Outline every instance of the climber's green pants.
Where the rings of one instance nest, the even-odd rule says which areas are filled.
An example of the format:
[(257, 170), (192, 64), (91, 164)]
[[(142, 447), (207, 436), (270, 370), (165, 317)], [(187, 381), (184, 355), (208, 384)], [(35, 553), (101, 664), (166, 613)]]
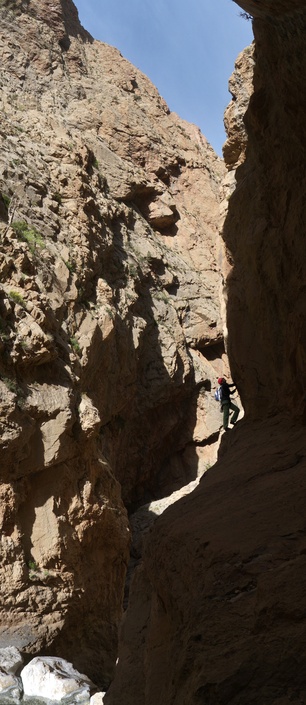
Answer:
[(229, 418), (229, 414), (230, 410), (234, 411), (231, 417), (231, 423), (234, 424), (237, 420), (240, 411), (238, 407), (230, 401), (227, 402), (223, 402), (222, 404), (223, 418), (223, 425), (224, 429), (228, 428)]

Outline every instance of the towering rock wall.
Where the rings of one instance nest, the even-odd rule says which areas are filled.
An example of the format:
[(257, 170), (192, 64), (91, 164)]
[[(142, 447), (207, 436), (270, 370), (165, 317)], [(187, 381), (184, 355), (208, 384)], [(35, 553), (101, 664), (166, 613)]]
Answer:
[[(256, 68), (254, 78), (254, 91), (245, 120), (248, 134), (247, 159), (236, 173), (237, 189), (232, 198), (225, 229), (225, 239), (234, 263), (232, 276), (228, 283), (229, 295), (228, 320), (231, 332), (229, 348), (233, 373), (239, 384), (247, 412), (254, 416), (282, 409), (300, 417), (304, 410), (305, 318), (304, 226), (305, 208), (303, 195), (304, 165), (305, 113), (303, 80), (306, 58), (304, 49), (305, 33), (305, 13), (301, 3), (282, 4), (276, 2), (272, 9), (271, 4), (258, 3), (260, 17), (254, 23), (256, 47)], [(245, 4), (245, 9), (252, 11), (252, 5)]]
[(129, 545), (129, 530), (125, 505), (135, 505), (168, 492), (195, 476), (214, 456), (221, 416), (210, 391), (223, 367), (223, 330), (219, 298), (220, 273), (215, 259), (220, 185), (225, 169), (197, 128), (172, 115), (153, 85), (113, 48), (95, 41), (81, 27), (71, 0), (6, 0), (0, 4), (1, 112), (0, 197), (0, 317), (1, 529), (1, 603), (0, 644), (18, 646), (24, 653), (52, 653), (66, 657), (97, 681), (108, 682), (113, 670)]
[(224, 151), (231, 171), (237, 163), (236, 188), (231, 196), (224, 231), (228, 255), (228, 348), (233, 375), (238, 384), (247, 416), (222, 441), (217, 464), (205, 474), (197, 490), (168, 509), (156, 523), (147, 543), (143, 564), (134, 577), (129, 607), (122, 626), (117, 674), (106, 700), (110, 705), (196, 705), (200, 703), (212, 705), (284, 705), (306, 701), (305, 656), (305, 553), (306, 445), (304, 412), (305, 302), (304, 238), (305, 220), (304, 176), (305, 172), (305, 42), (306, 20), (304, 2), (257, 0), (241, 3), (242, 9), (254, 15), (255, 52), (254, 87), (244, 119), (248, 140), (236, 107), (242, 97), (243, 116), (245, 111), (245, 93), (238, 81), (247, 57), (240, 58), (231, 84), (235, 101), (227, 113), (229, 140)]

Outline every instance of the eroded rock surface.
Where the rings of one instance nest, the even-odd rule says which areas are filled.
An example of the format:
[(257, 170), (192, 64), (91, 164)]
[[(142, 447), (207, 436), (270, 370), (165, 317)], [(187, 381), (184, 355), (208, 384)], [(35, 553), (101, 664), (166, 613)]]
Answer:
[(23, 664), (23, 660), (21, 655), (16, 647), (8, 647), (4, 648), (0, 648), (0, 701), (5, 702), (19, 702), (22, 696), (23, 689), (21, 680), (19, 676), (20, 671)]
[[(305, 113), (304, 94), (306, 19), (304, 2), (287, 0), (247, 0), (239, 4), (254, 16), (255, 51), (254, 81), (247, 113), (242, 102), (239, 121), (233, 104), (227, 113), (230, 139), (235, 131), (236, 138), (225, 150), (230, 169), (240, 162), (235, 175), (237, 185), (229, 201), (224, 233), (230, 272), (227, 281), (229, 358), (246, 412), (245, 419), (223, 438), (217, 464), (204, 475), (197, 490), (168, 509), (156, 523), (147, 541), (143, 566), (135, 572), (127, 613), (122, 627), (117, 674), (105, 701), (110, 704), (123, 705), (208, 705), (286, 705), (306, 701), (305, 654), (305, 473), (306, 457), (304, 373), (305, 367), (305, 307), (304, 234)], [(245, 93), (244, 89), (233, 96), (238, 102)], [(244, 127), (238, 136), (243, 117), (247, 133), (247, 145)]]
[(223, 323), (220, 306), (220, 267), (215, 254), (220, 194), (224, 166), (198, 129), (171, 113), (153, 85), (112, 47), (94, 41), (79, 25), (76, 9), (70, 0), (6, 0), (0, 7), (1, 108), (0, 199), (1, 234), (0, 273), (0, 329), (1, 529), (1, 608), (0, 645), (13, 644), (27, 654), (40, 652), (65, 657), (99, 684), (106, 685), (113, 672), (130, 538), (125, 504), (135, 506), (168, 493), (196, 477), (198, 466), (209, 456), (218, 437), (221, 416), (211, 394), (216, 378), (224, 369)]
[(90, 695), (95, 689), (94, 684), (88, 679), (86, 675), (80, 673), (73, 668), (72, 664), (60, 658), (49, 657), (35, 657), (22, 669), (21, 676), (25, 696), (42, 698), (57, 702), (73, 698), (75, 703), (89, 701)]
[(305, 523), (304, 519), (306, 450), (304, 430), (276, 417), (273, 421), (248, 423), (244, 420), (222, 441), (220, 461), (206, 473), (195, 491), (168, 509), (156, 523), (147, 543), (144, 565), (134, 574), (129, 606), (122, 626), (117, 675), (105, 699), (105, 703), (144, 705), (213, 703), (228, 704), (288, 703), (303, 701), (306, 691), (305, 674), (302, 665), (305, 659), (305, 629), (303, 616), (305, 604)]

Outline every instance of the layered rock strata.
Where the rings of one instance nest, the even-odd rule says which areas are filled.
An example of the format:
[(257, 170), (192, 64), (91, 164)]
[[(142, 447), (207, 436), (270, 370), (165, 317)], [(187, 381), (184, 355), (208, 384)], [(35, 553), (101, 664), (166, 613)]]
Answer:
[[(208, 705), (285, 705), (306, 701), (305, 654), (305, 521), (304, 517), (306, 453), (304, 381), (305, 353), (305, 310), (304, 235), (305, 112), (304, 95), (306, 15), (303, 2), (257, 0), (240, 3), (244, 10), (254, 15), (255, 52), (254, 90), (244, 119), (248, 140), (243, 129), (230, 168), (245, 154), (235, 175), (237, 184), (230, 201), (224, 232), (230, 271), (227, 281), (229, 359), (246, 411), (245, 419), (222, 441), (217, 464), (204, 475), (197, 490), (164, 512), (149, 537), (142, 567), (135, 574), (129, 607), (122, 627), (117, 676), (105, 700), (112, 705), (165, 705)], [(224, 154), (234, 154), (229, 144)], [(227, 115), (235, 113), (233, 105)]]
[(0, 305), (1, 543), (1, 603), (0, 644), (16, 646), (25, 654), (41, 652), (65, 657), (102, 687), (110, 681), (116, 655), (117, 633), (130, 540), (125, 505), (134, 506), (172, 491), (204, 469), (214, 456), (221, 416), (210, 391), (223, 367), (223, 329), (219, 297), (220, 270), (215, 257), (220, 185), (225, 169), (199, 130), (173, 115), (147, 78), (123, 59), (118, 50), (93, 40), (82, 28), (71, 0), (5, 0), (0, 6), (1, 109), (0, 198), (1, 235), (0, 272)]

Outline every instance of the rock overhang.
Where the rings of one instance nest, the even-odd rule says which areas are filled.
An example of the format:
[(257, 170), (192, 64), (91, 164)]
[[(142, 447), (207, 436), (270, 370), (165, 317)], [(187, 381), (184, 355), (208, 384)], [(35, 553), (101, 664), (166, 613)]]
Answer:
[(301, 0), (238, 0), (234, 0), (241, 8), (254, 17), (254, 19), (259, 18), (265, 19), (269, 17), (281, 17), (305, 9), (305, 3)]

